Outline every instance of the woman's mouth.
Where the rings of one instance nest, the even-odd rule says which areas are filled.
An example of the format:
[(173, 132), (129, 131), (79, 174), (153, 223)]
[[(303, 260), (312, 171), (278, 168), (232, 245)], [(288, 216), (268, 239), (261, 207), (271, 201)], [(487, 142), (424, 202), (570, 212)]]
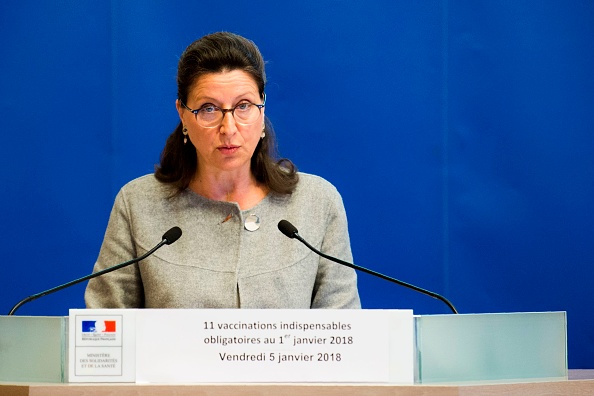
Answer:
[(229, 145), (230, 146), (224, 145), (226, 146), (220, 146), (217, 148), (221, 153), (225, 155), (229, 155), (235, 153), (239, 148), (239, 146), (235, 146)]

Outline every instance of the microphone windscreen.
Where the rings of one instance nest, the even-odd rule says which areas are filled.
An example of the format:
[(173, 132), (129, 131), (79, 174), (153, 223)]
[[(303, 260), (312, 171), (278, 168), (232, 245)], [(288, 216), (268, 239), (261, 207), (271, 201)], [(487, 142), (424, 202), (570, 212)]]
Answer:
[(285, 235), (290, 238), (295, 238), (295, 235), (299, 233), (298, 232), (297, 228), (288, 221), (283, 219), (284, 220), (279, 221), (278, 225), (278, 229)]
[(177, 226), (170, 229), (163, 235), (162, 240), (165, 240), (165, 243), (168, 245), (172, 244), (180, 238), (182, 234), (182, 230), (178, 227)]

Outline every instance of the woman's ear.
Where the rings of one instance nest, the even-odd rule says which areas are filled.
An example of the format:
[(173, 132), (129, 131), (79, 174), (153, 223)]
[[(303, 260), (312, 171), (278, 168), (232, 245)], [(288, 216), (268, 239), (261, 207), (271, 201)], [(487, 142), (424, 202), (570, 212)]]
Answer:
[(180, 119), (183, 125), (183, 119), (182, 115), (183, 113), (183, 109), (184, 109), (179, 99), (176, 99), (176, 108), (178, 112)]

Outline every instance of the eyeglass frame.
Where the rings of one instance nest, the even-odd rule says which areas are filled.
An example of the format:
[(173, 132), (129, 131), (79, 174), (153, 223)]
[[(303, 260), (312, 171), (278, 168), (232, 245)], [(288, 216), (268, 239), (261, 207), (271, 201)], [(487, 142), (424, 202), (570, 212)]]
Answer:
[[(205, 126), (201, 125), (201, 127), (206, 128), (215, 128), (221, 125), (227, 112), (230, 112), (234, 120), (241, 125), (252, 125), (253, 123), (248, 124), (244, 124), (238, 121), (234, 116), (234, 112), (238, 106), (239, 106), (243, 103), (239, 102), (235, 107), (229, 109), (221, 108), (215, 105), (212, 106), (221, 111), (222, 115), (220, 123), (217, 125), (209, 126)], [(183, 107), (195, 115), (197, 121), (197, 116), (199, 112), (203, 107), (196, 109), (192, 109), (187, 106), (180, 98), (179, 101)], [(264, 92), (264, 98), (262, 104), (257, 104), (247, 101), (249, 103), (254, 106), (258, 108), (261, 114), (261, 110), (265, 107), (266, 99), (266, 95)]]

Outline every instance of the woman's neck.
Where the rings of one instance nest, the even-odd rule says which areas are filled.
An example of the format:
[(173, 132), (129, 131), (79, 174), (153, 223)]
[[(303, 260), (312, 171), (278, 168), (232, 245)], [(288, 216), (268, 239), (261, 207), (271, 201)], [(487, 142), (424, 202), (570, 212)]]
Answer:
[(199, 174), (191, 181), (189, 186), (191, 190), (200, 195), (212, 200), (231, 202), (237, 202), (242, 210), (250, 209), (262, 200), (268, 193), (268, 189), (257, 182), (254, 176), (250, 172), (246, 175), (234, 175), (227, 173), (211, 174), (207, 175)]

